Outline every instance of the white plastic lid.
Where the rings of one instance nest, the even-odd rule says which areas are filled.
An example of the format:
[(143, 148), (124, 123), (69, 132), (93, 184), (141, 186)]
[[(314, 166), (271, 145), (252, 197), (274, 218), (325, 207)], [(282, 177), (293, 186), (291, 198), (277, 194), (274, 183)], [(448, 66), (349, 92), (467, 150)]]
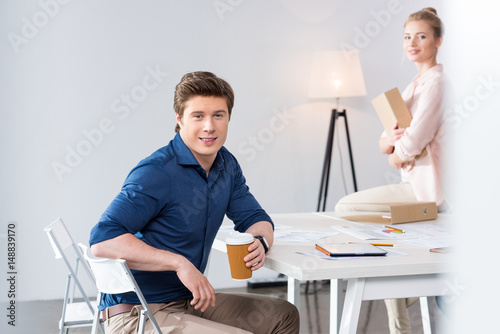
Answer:
[(249, 233), (242, 233), (235, 231), (229, 233), (225, 240), (227, 244), (232, 245), (242, 245), (252, 243), (254, 239), (253, 235)]

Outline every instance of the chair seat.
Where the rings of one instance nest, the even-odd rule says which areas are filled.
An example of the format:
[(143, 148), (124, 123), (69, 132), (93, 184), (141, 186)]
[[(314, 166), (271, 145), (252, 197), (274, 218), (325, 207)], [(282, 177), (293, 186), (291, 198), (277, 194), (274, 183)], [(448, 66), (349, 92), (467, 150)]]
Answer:
[[(89, 309), (87, 304), (84, 302), (76, 302), (72, 303), (68, 303), (66, 307), (66, 311), (65, 322), (67, 326), (72, 326), (82, 324), (92, 324), (93, 319), (93, 315)], [(93, 309), (97, 308), (97, 301), (91, 301)]]

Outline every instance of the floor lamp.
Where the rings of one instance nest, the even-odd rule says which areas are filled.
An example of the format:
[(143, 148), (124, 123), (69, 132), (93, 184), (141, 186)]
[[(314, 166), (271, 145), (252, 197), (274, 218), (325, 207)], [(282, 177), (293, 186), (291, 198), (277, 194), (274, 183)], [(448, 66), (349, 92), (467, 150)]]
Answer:
[(354, 50), (345, 50), (343, 51), (329, 51), (319, 52), (315, 54), (312, 67), (309, 96), (311, 98), (335, 98), (337, 102), (337, 108), (332, 110), (321, 179), (320, 191), (318, 200), (317, 211), (325, 211), (329, 182), (329, 178), (333, 151), (334, 133), (337, 119), (343, 116), (348, 146), (353, 181), (354, 191), (357, 191), (357, 186), (349, 131), (346, 110), (339, 111), (338, 102), (340, 98), (362, 96), (366, 96), (366, 91), (358, 53)]

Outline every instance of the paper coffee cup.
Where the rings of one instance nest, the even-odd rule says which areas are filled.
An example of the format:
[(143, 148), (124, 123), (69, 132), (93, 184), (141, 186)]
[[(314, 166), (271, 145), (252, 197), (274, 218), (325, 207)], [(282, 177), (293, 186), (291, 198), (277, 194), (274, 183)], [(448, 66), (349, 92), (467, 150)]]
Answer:
[(249, 245), (254, 242), (254, 238), (252, 234), (248, 233), (240, 233), (235, 231), (230, 233), (226, 238), (227, 251), (230, 267), (231, 277), (236, 280), (243, 280), (248, 279), (252, 277), (252, 272), (250, 268), (246, 266), (244, 259), (245, 256), (249, 254), (248, 249)]

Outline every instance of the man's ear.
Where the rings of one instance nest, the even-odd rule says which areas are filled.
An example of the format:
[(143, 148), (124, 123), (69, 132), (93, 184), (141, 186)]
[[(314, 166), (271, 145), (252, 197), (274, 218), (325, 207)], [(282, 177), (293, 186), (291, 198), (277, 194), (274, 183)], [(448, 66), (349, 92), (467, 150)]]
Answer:
[(182, 123), (181, 118), (177, 112), (176, 115), (176, 121), (179, 126), (181, 126)]

